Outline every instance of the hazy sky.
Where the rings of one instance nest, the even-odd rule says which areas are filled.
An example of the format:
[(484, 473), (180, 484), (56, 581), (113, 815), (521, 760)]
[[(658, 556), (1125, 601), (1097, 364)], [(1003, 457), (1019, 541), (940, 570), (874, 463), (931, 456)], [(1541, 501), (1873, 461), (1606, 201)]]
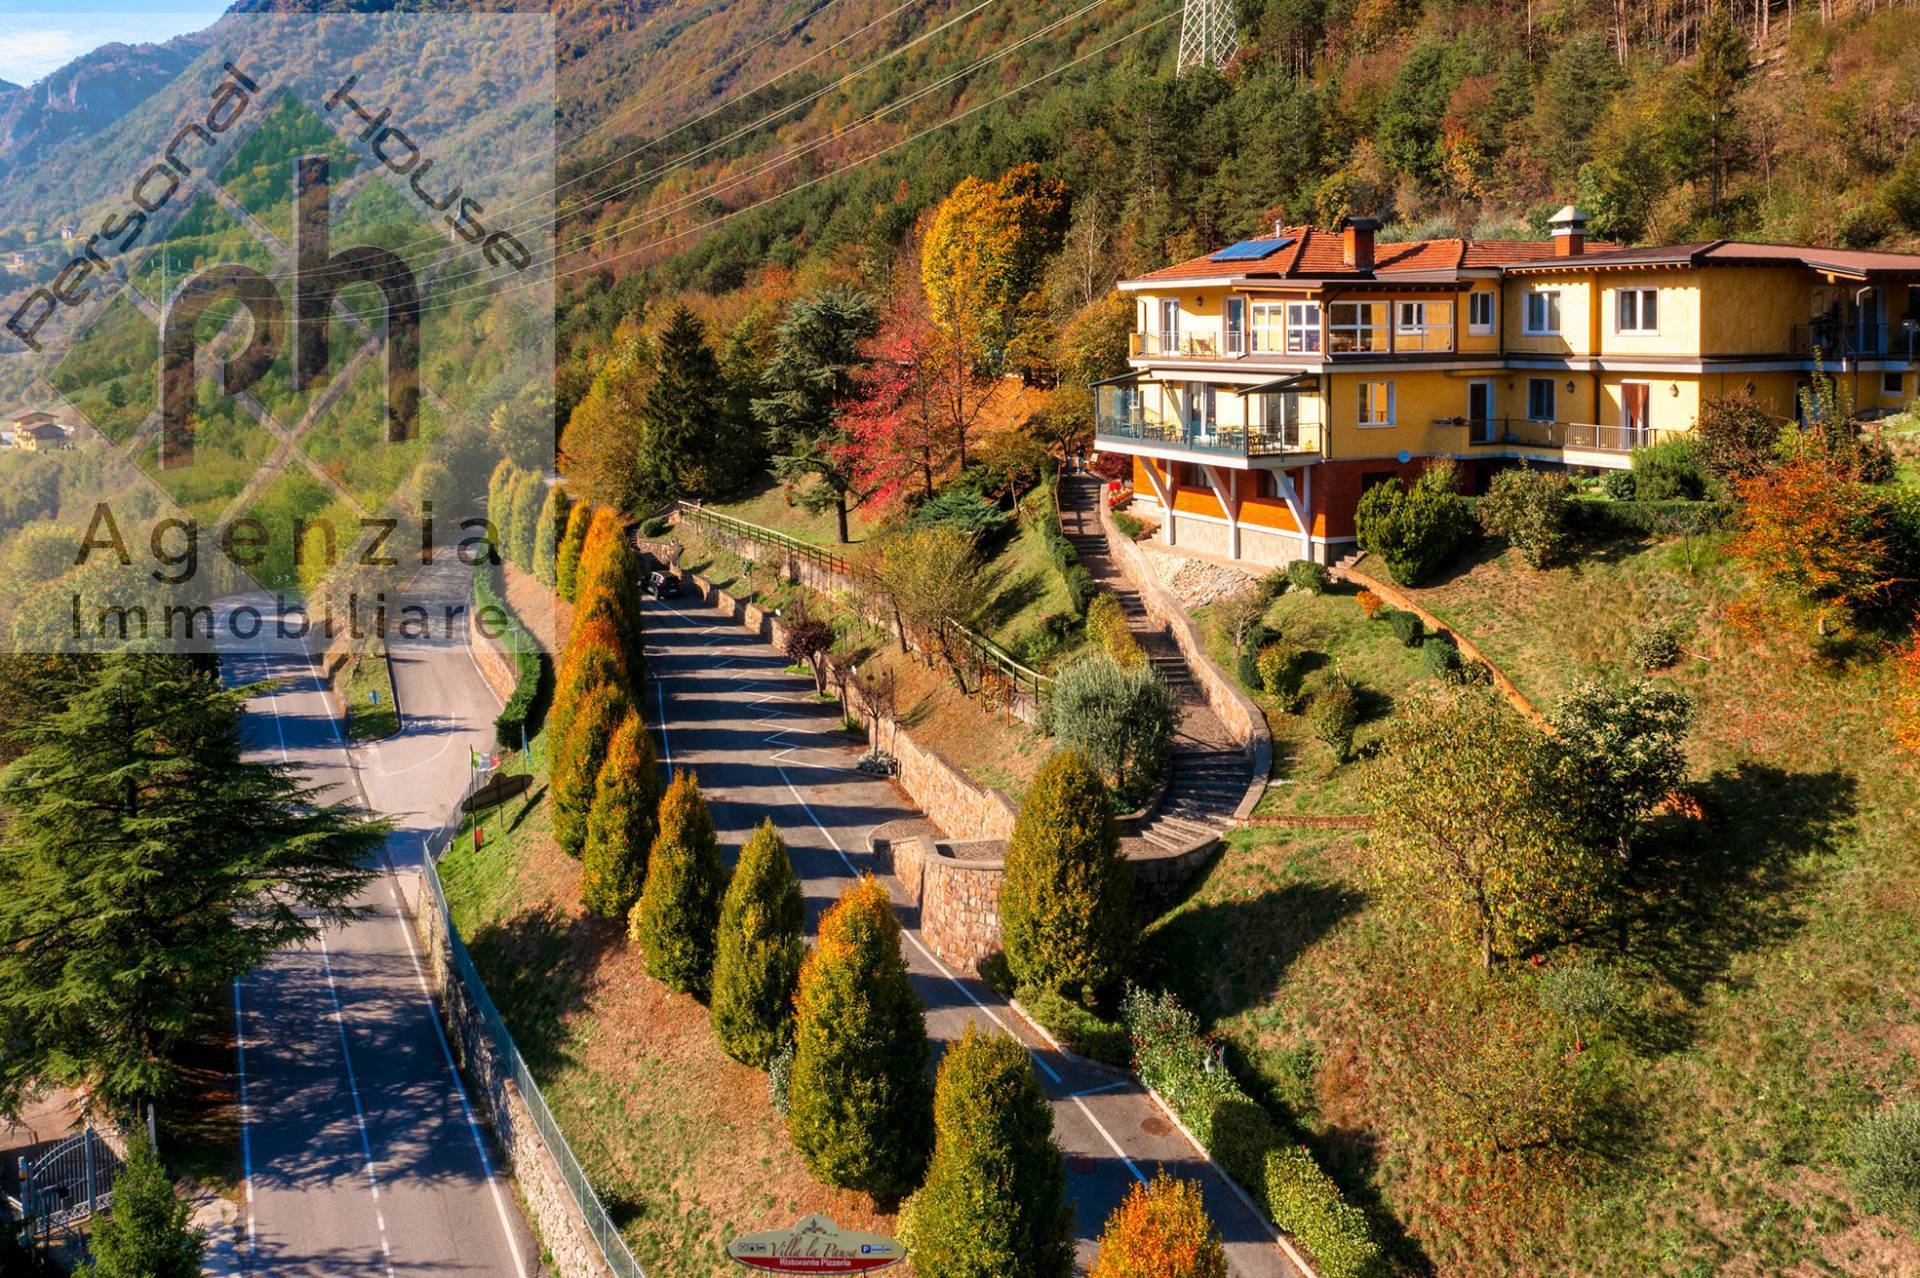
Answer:
[(50, 8), (47, 0), (0, 0), (0, 79), (28, 85), (100, 45), (117, 41), (125, 43), (158, 42), (209, 26), (233, 0), (155, 0), (144, 4), (137, 0), (68, 0), (58, 10)]

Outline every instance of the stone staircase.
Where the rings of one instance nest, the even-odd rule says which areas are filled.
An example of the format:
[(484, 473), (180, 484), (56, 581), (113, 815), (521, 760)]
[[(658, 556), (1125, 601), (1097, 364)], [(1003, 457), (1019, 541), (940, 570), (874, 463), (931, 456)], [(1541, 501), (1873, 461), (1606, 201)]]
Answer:
[(1253, 776), (1249, 760), (1212, 711), (1177, 645), (1151, 620), (1137, 590), (1110, 557), (1099, 519), (1100, 484), (1089, 476), (1069, 476), (1061, 482), (1062, 531), (1101, 587), (1115, 594), (1152, 667), (1169, 686), (1179, 715), (1166, 790), (1158, 808), (1126, 836), (1156, 853), (1182, 853), (1234, 826), (1233, 814)]

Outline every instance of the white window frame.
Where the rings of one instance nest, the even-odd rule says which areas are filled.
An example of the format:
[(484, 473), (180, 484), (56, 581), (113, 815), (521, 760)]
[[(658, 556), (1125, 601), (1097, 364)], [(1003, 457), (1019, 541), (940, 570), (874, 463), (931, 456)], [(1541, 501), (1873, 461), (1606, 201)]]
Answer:
[[(1249, 323), (1250, 311), (1246, 299), (1238, 295), (1230, 295), (1222, 301), (1222, 330), (1225, 354), (1240, 355), (1248, 352), (1251, 343)], [(1237, 332), (1241, 347), (1235, 351), (1233, 340)], [(1234, 316), (1237, 309), (1239, 318), (1238, 329), (1234, 325)]]
[[(1555, 378), (1532, 377), (1527, 379), (1527, 420), (1538, 422), (1549, 422), (1557, 420), (1557, 406), (1558, 388)], [(1535, 402), (1535, 387), (1546, 387), (1547, 415), (1543, 417), (1537, 414)]]
[[(1328, 309), (1328, 350), (1336, 348), (1335, 335), (1344, 333), (1352, 336), (1353, 342), (1346, 350), (1367, 354), (1389, 350), (1392, 316), (1390, 312), (1380, 324), (1360, 317), (1376, 313), (1372, 308), (1388, 308), (1390, 303), (1382, 301), (1330, 302)], [(1340, 307), (1352, 308), (1355, 319), (1350, 323), (1336, 322), (1335, 315)], [(1362, 334), (1366, 335), (1369, 345), (1362, 345), (1359, 340)]]
[(1320, 304), (1314, 301), (1290, 301), (1284, 304), (1284, 339), (1286, 353), (1320, 354), (1323, 346), (1321, 327), (1322, 319)]
[(1249, 304), (1248, 321), (1249, 332), (1254, 335), (1249, 340), (1249, 350), (1264, 353), (1280, 353), (1285, 350), (1284, 307), (1281, 302), (1254, 300)]
[[(1495, 330), (1497, 312), (1496, 295), (1492, 290), (1476, 290), (1468, 294), (1468, 330), (1471, 335), (1484, 336), (1491, 335)], [(1486, 318), (1482, 320), (1476, 318), (1474, 313), (1483, 306), (1486, 312)]]
[[(1536, 289), (1528, 291), (1523, 300), (1523, 333), (1532, 336), (1559, 336), (1561, 332), (1561, 318), (1560, 311), (1561, 289)], [(1535, 323), (1535, 304), (1537, 300), (1540, 306), (1541, 324)]]
[(1422, 301), (1401, 301), (1396, 303), (1395, 316), (1395, 329), (1396, 333), (1423, 334), (1427, 331), (1426, 303)]
[[(1659, 334), (1659, 291), (1656, 287), (1615, 288), (1613, 313), (1616, 334), (1651, 336)], [(1650, 326), (1645, 323), (1649, 299), (1652, 303), (1653, 322)], [(1631, 311), (1632, 323), (1626, 323), (1628, 309)]]
[[(1377, 380), (1356, 382), (1356, 426), (1362, 429), (1390, 428), (1396, 425), (1396, 406), (1395, 383), (1391, 380)], [(1367, 416), (1371, 403), (1370, 389), (1379, 386), (1385, 387), (1385, 404), (1386, 416), (1384, 420), (1370, 421)]]

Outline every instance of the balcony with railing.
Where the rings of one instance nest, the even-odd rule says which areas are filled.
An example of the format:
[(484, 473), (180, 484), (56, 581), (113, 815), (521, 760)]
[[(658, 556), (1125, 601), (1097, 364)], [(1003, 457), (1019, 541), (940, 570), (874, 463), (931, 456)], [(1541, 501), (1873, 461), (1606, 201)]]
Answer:
[(1142, 397), (1124, 387), (1101, 387), (1096, 397), (1095, 446), (1119, 445), (1118, 451), (1137, 451), (1124, 445), (1153, 445), (1240, 460), (1298, 454), (1320, 455), (1322, 437), (1320, 424), (1311, 422), (1237, 424), (1217, 421), (1196, 421), (1146, 412)]
[(1837, 318), (1795, 326), (1792, 330), (1792, 351), (1797, 356), (1830, 361), (1859, 358), (1913, 360), (1920, 355), (1920, 321), (1909, 320), (1893, 324), (1845, 323)]
[(1643, 427), (1514, 418), (1469, 419), (1456, 417), (1433, 421), (1436, 427), (1462, 429), (1468, 448), (1518, 447), (1616, 454), (1624, 456), (1653, 441), (1652, 431)]
[(1380, 314), (1344, 322), (1293, 324), (1262, 321), (1257, 315), (1250, 328), (1229, 328), (1224, 325), (1190, 325), (1177, 330), (1136, 331), (1130, 335), (1130, 355), (1136, 358), (1190, 358), (1195, 359), (1248, 358), (1290, 362), (1378, 357), (1394, 354), (1452, 352), (1455, 348), (1455, 329), (1449, 321), (1433, 322), (1410, 328), (1389, 322), (1383, 307)]

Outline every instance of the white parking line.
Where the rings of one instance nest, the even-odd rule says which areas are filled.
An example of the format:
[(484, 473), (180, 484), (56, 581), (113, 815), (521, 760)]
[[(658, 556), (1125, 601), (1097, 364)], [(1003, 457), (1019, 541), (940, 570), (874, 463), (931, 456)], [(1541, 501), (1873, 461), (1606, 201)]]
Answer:
[(250, 1133), (250, 1114), (246, 1060), (246, 1044), (240, 979), (233, 981), (233, 1006), (237, 1069), (239, 1109), (239, 1132), (242, 1157), (247, 1239), (249, 1256), (257, 1255)]
[(330, 961), (324, 930), (319, 937), (324, 970), (343, 1056), (346, 1076), (364, 1155), (368, 1181), (375, 1206), (375, 1217), (378, 1228), (387, 1278), (393, 1278), (394, 1273), (383, 1211), (379, 1208), (380, 1192), (373, 1152), (351, 1058), (349, 1042), (344, 1026), (344, 1020)]

